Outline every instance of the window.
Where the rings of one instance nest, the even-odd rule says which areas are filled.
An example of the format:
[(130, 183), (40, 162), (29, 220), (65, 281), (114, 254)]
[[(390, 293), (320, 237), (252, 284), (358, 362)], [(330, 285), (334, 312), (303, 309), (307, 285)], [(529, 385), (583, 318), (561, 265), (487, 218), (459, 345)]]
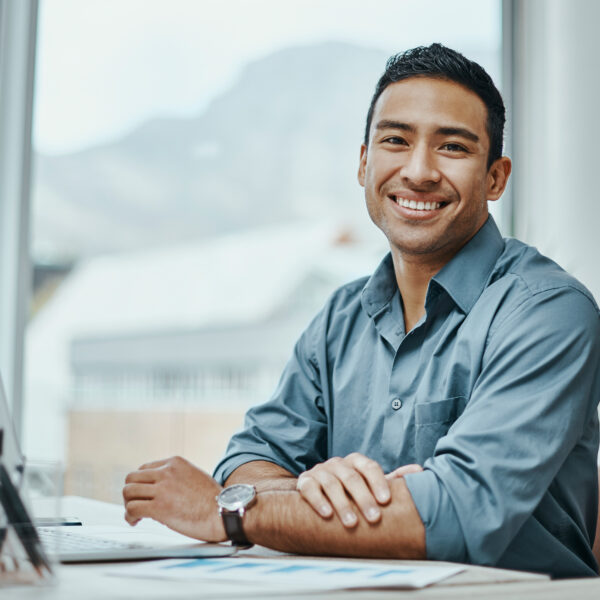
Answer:
[(355, 175), (366, 112), (375, 83), (389, 55), (415, 45), (442, 41), (483, 64), (498, 82), (500, 78), (500, 8), (499, 1), (381, 0), (371, 5), (349, 0), (108, 1), (42, 0), (40, 10), (34, 141), (36, 153), (32, 214), (32, 257), (35, 267), (34, 303), (26, 340), (25, 448), (29, 456), (62, 459), (66, 465), (66, 492), (119, 500), (121, 474), (147, 460), (179, 452), (208, 470), (218, 461), (232, 432), (240, 426), (246, 407), (269, 397), (297, 336), (334, 287), (371, 271), (386, 250), (385, 241), (369, 220)]

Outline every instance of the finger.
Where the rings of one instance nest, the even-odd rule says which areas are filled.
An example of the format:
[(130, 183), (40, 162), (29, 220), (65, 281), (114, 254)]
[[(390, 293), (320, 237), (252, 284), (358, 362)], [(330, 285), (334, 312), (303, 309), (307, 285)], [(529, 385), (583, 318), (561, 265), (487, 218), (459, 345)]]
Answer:
[(126, 476), (125, 482), (126, 484), (133, 483), (154, 483), (157, 479), (157, 474), (155, 470), (138, 470), (130, 473)]
[(320, 484), (309, 475), (301, 474), (297, 481), (296, 489), (297, 489), (304, 500), (308, 502), (311, 507), (319, 514), (323, 517), (328, 518), (333, 514), (333, 509), (328, 500), (322, 492)]
[(323, 470), (315, 473), (315, 477), (320, 485), (323, 492), (326, 496), (333, 507), (334, 510), (341, 520), (343, 525), (350, 528), (355, 526), (359, 521), (352, 507), (347, 494), (339, 479), (327, 471)]
[(333, 474), (340, 480), (347, 493), (353, 500), (361, 512), (369, 522), (377, 522), (381, 517), (381, 512), (377, 503), (371, 491), (362, 475), (356, 469), (348, 467), (345, 463), (335, 465)]
[(163, 466), (167, 464), (167, 463), (171, 459), (163, 459), (155, 461), (145, 463), (139, 467), (139, 470), (152, 469), (158, 468)]
[(133, 500), (125, 503), (125, 519), (129, 524), (133, 525), (140, 521), (143, 518), (153, 518), (153, 501), (149, 500)]
[(401, 477), (409, 473), (415, 473), (422, 472), (423, 468), (417, 464), (410, 464), (408, 465), (404, 465), (385, 475), (386, 479), (389, 480)]
[(352, 465), (362, 476), (366, 481), (375, 499), (381, 504), (385, 504), (390, 501), (391, 495), (388, 482), (385, 477), (383, 470), (377, 462), (363, 455), (357, 453), (353, 453), (346, 458)]
[(133, 517), (132, 517), (126, 512), (125, 511), (124, 518), (127, 522), (129, 525), (134, 526), (141, 521), (141, 519), (137, 519)]
[(155, 487), (153, 484), (141, 483), (133, 483), (125, 485), (122, 492), (125, 503), (126, 502), (134, 500), (149, 500), (154, 498), (155, 492)]

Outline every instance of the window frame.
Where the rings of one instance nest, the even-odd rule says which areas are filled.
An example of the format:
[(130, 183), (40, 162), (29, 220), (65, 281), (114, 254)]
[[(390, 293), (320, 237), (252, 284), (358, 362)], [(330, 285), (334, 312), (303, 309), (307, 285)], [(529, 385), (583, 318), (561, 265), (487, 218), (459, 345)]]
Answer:
[(0, 0), (0, 290), (0, 369), (18, 437), (22, 438), (24, 334), (29, 310), (31, 271), (29, 253), (30, 197), (32, 162), (32, 124), (38, 13), (38, 0)]

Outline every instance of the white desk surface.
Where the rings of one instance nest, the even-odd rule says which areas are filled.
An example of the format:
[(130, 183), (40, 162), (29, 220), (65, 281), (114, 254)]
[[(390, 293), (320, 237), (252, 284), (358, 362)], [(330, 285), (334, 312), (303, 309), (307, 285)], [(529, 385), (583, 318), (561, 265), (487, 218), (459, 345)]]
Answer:
[[(114, 599), (201, 598), (281, 598), (280, 592), (268, 594), (263, 587), (254, 590), (249, 584), (147, 580), (111, 576), (106, 574), (112, 565), (102, 564), (58, 565), (56, 569), (56, 582), (48, 586), (20, 586), (0, 587), (0, 597), (5, 598), (45, 600), (95, 599), (106, 598)], [(549, 600), (569, 598), (579, 600), (600, 599), (600, 578), (552, 581), (541, 575), (481, 567), (467, 566), (465, 571), (430, 587), (415, 591), (391, 590), (343, 591), (312, 593), (294, 593), (293, 588), (285, 596), (286, 600), (302, 599), (349, 598), (353, 600), (396, 598), (499, 598)], [(85, 525), (128, 525), (123, 521), (123, 510), (120, 506), (77, 497), (64, 497), (60, 509), (61, 515), (79, 517)], [(56, 510), (56, 504), (41, 500), (33, 503), (36, 516), (52, 516)], [(244, 556), (275, 556), (279, 554), (259, 547), (242, 552)], [(136, 526), (150, 530), (165, 529), (159, 523), (144, 521)], [(424, 564), (417, 562), (389, 560), (380, 562), (392, 564)]]

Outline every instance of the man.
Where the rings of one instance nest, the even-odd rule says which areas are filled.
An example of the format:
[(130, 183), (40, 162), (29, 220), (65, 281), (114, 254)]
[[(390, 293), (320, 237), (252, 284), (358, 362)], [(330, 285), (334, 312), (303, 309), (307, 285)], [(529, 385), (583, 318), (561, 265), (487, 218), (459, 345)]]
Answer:
[[(504, 120), (503, 100), (484, 69), (454, 51), (436, 44), (392, 57), (376, 89), (369, 112), (358, 172), (371, 218), (388, 238), (391, 251), (372, 276), (339, 288), (302, 335), (271, 401), (248, 412), (245, 429), (234, 437), (213, 479), (180, 457), (146, 464), (128, 476), (124, 492), (127, 520), (132, 524), (147, 516), (184, 533), (204, 540), (250, 542), (299, 553), (448, 560), (546, 572), (558, 576), (594, 576), (598, 568), (591, 552), (596, 521), (600, 334), (599, 310), (589, 292), (553, 262), (516, 240), (502, 240), (486, 205), (504, 192), (511, 169), (510, 159), (501, 155)], [(220, 483), (254, 485), (227, 488), (223, 493)], [(221, 518), (214, 499), (218, 493)]]

